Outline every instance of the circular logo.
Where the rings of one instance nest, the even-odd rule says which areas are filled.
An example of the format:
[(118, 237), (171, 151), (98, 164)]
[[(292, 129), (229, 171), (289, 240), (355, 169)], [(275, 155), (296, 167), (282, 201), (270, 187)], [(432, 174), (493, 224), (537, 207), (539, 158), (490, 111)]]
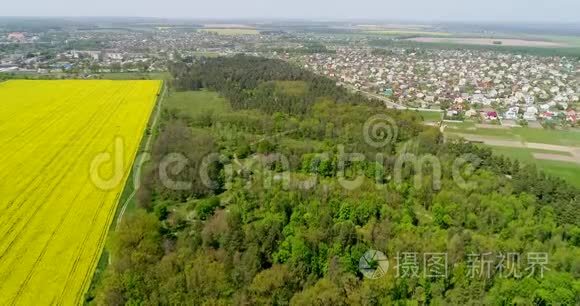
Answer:
[(373, 147), (378, 148), (382, 148), (396, 141), (398, 134), (398, 127), (394, 119), (386, 115), (382, 114), (378, 114), (368, 119), (365, 123), (363, 127), (363, 135), (367, 144)]
[(371, 279), (377, 279), (383, 277), (387, 273), (389, 266), (388, 258), (385, 254), (379, 251), (375, 250), (369, 250), (360, 258), (359, 263), (359, 270), (363, 275), (365, 277)]

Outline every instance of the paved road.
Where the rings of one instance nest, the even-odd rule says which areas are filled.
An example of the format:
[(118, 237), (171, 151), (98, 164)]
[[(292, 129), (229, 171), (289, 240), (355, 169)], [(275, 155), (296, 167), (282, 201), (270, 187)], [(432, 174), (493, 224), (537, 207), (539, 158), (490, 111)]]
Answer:
[(386, 107), (389, 108), (401, 110), (421, 111), (428, 112), (438, 112), (440, 113), (444, 111), (435, 109), (417, 108), (412, 108), (408, 107), (392, 102), (391, 100), (384, 96), (377, 94), (364, 91), (363, 91), (352, 86), (346, 85), (347, 87), (353, 91), (358, 92), (366, 96), (371, 98), (380, 100), (384, 102)]

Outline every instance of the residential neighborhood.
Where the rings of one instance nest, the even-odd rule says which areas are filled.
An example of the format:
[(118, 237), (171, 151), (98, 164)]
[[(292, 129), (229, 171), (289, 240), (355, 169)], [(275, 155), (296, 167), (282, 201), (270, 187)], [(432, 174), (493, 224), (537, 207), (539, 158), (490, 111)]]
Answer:
[(224, 35), (193, 29), (155, 28), (149, 31), (92, 31), (40, 32), (0, 32), (0, 72), (41, 73), (59, 72), (68, 73), (123, 72), (141, 71), (145, 72), (166, 71), (168, 62), (174, 60), (176, 55), (183, 58), (204, 55), (229, 55), (248, 52), (266, 44), (283, 46), (276, 43), (277, 36), (273, 34), (253, 35)]
[(553, 56), (541, 56), (471, 49), (440, 49), (432, 48), (372, 47), (364, 36), (343, 37), (324, 34), (272, 31), (257, 31), (252, 35), (246, 30), (230, 31), (227, 36), (197, 28), (163, 27), (151, 27), (133, 31), (104, 30), (46, 31), (28, 32), (0, 31), (0, 73), (26, 73), (41, 74), (60, 73), (88, 78), (100, 73), (133, 72), (166, 72), (169, 63), (180, 58), (198, 58), (206, 56), (228, 56), (241, 53), (282, 59), (336, 80), (338, 84), (363, 92), (380, 96), (398, 108), (420, 109), (443, 112), (447, 120), (472, 120), (512, 125), (575, 126), (578, 121), (577, 110), (580, 102), (579, 63), (578, 57)]
[(579, 83), (577, 78), (578, 60), (573, 60), (562, 57), (544, 57), (508, 54), (488, 51), (458, 50), (409, 50), (401, 49), (379, 50), (368, 48), (338, 48), (336, 54), (284, 55), (280, 56), (297, 62), (306, 68), (335, 79), (342, 84), (367, 92), (377, 93), (405, 106), (427, 109), (442, 109), (449, 118), (468, 118), (478, 116), (487, 121), (502, 120), (548, 121), (559, 118), (574, 125), (577, 121), (575, 105), (580, 101)]

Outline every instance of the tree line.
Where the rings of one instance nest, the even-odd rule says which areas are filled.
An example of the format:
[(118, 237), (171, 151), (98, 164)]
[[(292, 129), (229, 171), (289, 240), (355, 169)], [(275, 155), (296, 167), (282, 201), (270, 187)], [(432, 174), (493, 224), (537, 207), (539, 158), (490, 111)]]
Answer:
[[(305, 115), (318, 99), (325, 98), (332, 100), (338, 103), (363, 104), (371, 103), (367, 98), (359, 94), (350, 93), (347, 89), (336, 86), (336, 81), (315, 74), (281, 60), (239, 55), (232, 57), (202, 58), (191, 63), (178, 62), (170, 64), (170, 70), (173, 76), (173, 87), (177, 90), (197, 90), (205, 88), (219, 92), (228, 99), (234, 109), (257, 109), (270, 114), (278, 111), (292, 114)], [(276, 87), (272, 80), (279, 81), (304, 81), (308, 86), (303, 94), (288, 94)], [(380, 101), (371, 101), (376, 105), (380, 105)]]

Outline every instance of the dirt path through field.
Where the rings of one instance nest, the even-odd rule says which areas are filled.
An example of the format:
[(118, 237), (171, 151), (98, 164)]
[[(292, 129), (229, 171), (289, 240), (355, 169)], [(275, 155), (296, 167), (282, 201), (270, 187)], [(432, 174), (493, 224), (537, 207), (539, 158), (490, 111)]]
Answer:
[[(157, 124), (162, 107), (163, 100), (165, 99), (167, 91), (166, 85), (164, 83), (163, 89), (153, 114), (153, 119), (150, 126), (150, 130), (153, 131)], [(118, 229), (122, 220), (129, 203), (130, 203), (136, 194), (138, 189), (135, 188), (131, 194), (121, 206), (121, 210), (119, 214), (115, 223), (115, 230)], [(134, 185), (135, 180), (140, 178), (141, 174), (142, 166), (145, 160), (145, 155), (139, 155), (139, 160), (135, 161), (137, 167), (132, 175), (134, 176), (133, 183)], [(152, 143), (153, 133), (152, 132), (145, 136), (147, 137), (146, 142), (144, 146), (144, 152), (150, 152)]]
[(533, 157), (536, 159), (543, 160), (549, 160), (560, 161), (565, 162), (576, 163), (580, 164), (580, 160), (576, 157), (572, 156), (555, 154), (543, 153), (533, 153)]

